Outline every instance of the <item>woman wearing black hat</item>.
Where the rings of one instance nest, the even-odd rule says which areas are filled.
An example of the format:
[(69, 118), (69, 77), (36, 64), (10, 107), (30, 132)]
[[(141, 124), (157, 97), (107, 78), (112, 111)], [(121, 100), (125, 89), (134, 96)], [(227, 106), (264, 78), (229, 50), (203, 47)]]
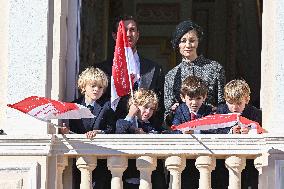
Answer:
[(202, 37), (203, 33), (201, 27), (196, 24), (190, 20), (182, 22), (178, 24), (174, 33), (172, 37), (172, 45), (174, 49), (178, 49), (182, 57), (182, 62), (168, 72), (165, 78), (164, 93), (164, 102), (166, 110), (165, 115), (167, 115), (173, 110), (174, 110), (181, 101), (180, 94), (181, 83), (186, 77), (190, 75), (194, 75), (201, 78), (207, 83), (209, 91), (207, 99), (205, 103), (213, 106), (214, 107), (223, 102), (224, 102), (223, 95), (223, 90), (225, 83), (225, 73), (224, 69), (218, 62), (208, 59), (201, 55), (198, 55), (197, 52), (198, 45)]

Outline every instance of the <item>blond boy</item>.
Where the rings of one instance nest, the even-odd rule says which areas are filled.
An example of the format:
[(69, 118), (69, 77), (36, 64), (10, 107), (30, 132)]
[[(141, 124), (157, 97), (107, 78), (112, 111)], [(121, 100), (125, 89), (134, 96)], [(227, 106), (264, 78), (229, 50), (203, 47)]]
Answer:
[[(257, 122), (261, 125), (262, 121), (262, 111), (253, 106), (249, 105), (251, 91), (249, 86), (246, 82), (245, 80), (232, 80), (225, 85), (224, 90), (224, 95), (226, 103), (221, 105), (217, 107), (217, 109), (216, 113), (222, 114), (235, 113), (239, 113), (244, 117)], [(234, 126), (228, 132), (228, 129), (222, 129), (222, 133), (244, 134), (247, 134), (249, 130), (247, 127)]]
[[(158, 108), (158, 98), (155, 92), (151, 90), (141, 89), (137, 89), (139, 90), (135, 91), (133, 97), (130, 98), (128, 104), (129, 108), (128, 113), (125, 119), (119, 119), (116, 123), (116, 133), (123, 134), (138, 134), (155, 133), (159, 133), (160, 131), (157, 126), (152, 125), (149, 120), (151, 118)], [(137, 171), (135, 164), (135, 160), (131, 159), (129, 162), (129, 165), (127, 169), (124, 173), (125, 180), (124, 181), (124, 188), (139, 188), (139, 171)], [(166, 188), (166, 184), (165, 179), (163, 163), (160, 159), (157, 162), (157, 168), (153, 171), (152, 176), (152, 182), (153, 188), (162, 188), (160, 189)]]
[(125, 119), (119, 119), (116, 123), (116, 133), (133, 134), (139, 134), (153, 132), (157, 131), (153, 125), (149, 122), (149, 120), (157, 109), (158, 107), (158, 100), (157, 96), (152, 90), (140, 89), (136, 91), (135, 90), (133, 97), (132, 96), (129, 100), (128, 106), (129, 104), (129, 110), (127, 115)]
[(73, 119), (69, 120), (69, 128), (65, 127), (67, 128), (62, 129), (62, 133), (68, 133), (70, 128), (71, 131), (78, 134), (82, 134), (86, 133), (87, 137), (90, 138), (94, 137), (98, 133), (114, 133), (115, 126), (114, 113), (110, 106), (110, 102), (105, 102), (100, 100), (108, 85), (107, 75), (102, 70), (93, 67), (89, 67), (82, 72), (79, 76), (78, 83), (78, 87), (82, 95), (83, 96), (73, 101), (74, 102), (88, 107), (95, 117), (93, 118), (85, 118), (77, 120)]

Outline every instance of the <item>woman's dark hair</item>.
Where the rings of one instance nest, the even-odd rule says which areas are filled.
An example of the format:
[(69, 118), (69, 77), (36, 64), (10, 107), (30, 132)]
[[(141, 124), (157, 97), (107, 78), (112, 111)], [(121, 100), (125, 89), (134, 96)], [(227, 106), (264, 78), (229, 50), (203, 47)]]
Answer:
[(120, 21), (133, 20), (136, 24), (137, 30), (139, 31), (138, 21), (137, 20), (134, 16), (130, 15), (122, 15), (117, 17), (116, 17), (113, 22), (112, 28), (112, 32), (116, 33), (117, 31), (118, 26)]
[(197, 35), (199, 41), (201, 41), (203, 35), (203, 31), (201, 27), (195, 23), (190, 20), (186, 20), (181, 22), (177, 25), (175, 30), (173, 34), (172, 35), (172, 41), (171, 39), (172, 46), (175, 50), (177, 48), (180, 42), (181, 37), (188, 32), (192, 30), (196, 31)]

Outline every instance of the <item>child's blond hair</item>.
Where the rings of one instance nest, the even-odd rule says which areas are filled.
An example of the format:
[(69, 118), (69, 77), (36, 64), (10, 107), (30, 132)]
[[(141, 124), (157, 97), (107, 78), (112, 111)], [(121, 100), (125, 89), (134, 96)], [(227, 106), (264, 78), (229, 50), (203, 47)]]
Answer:
[(224, 97), (226, 101), (232, 104), (236, 103), (240, 103), (244, 98), (247, 102), (248, 103), (250, 99), (250, 88), (248, 84), (247, 84), (245, 80), (232, 80), (225, 85), (224, 90)]
[(188, 76), (182, 83), (180, 91), (180, 94), (182, 98), (185, 98), (185, 96), (189, 96), (191, 98), (200, 97), (198, 96), (206, 97), (208, 92), (208, 88), (205, 82), (200, 78), (196, 76)]
[(145, 106), (150, 103), (153, 105), (154, 105), (154, 109), (157, 110), (158, 106), (158, 98), (155, 92), (151, 90), (141, 89), (137, 89), (139, 90), (135, 91), (133, 97), (130, 98), (128, 104), (129, 106), (134, 103), (137, 106)]
[(88, 67), (90, 68), (86, 68), (79, 76), (78, 83), (78, 87), (81, 93), (83, 94), (85, 93), (85, 89), (86, 85), (91, 83), (92, 84), (96, 85), (103, 88), (104, 90), (105, 91), (108, 85), (108, 81), (107, 76), (101, 69), (92, 67)]

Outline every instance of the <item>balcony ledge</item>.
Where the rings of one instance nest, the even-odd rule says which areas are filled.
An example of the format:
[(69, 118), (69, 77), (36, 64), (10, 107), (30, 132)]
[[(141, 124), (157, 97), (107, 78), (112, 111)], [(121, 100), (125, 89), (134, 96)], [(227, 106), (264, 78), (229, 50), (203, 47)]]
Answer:
[(35, 156), (40, 155), (44, 155), (48, 156), (55, 155), (65, 155), (70, 156), (83, 155), (96, 155), (100, 158), (104, 158), (111, 155), (125, 155), (135, 157), (141, 155), (154, 155), (161, 158), (171, 155), (183, 155), (189, 158), (194, 158), (199, 155), (215, 155), (219, 157), (223, 157), (235, 154), (242, 155), (253, 158), (259, 155), (267, 152), (271, 150), (276, 150), (279, 152), (284, 152), (284, 139), (283, 135), (277, 134), (247, 135), (206, 135), (202, 134), (188, 135), (144, 134), (146, 135), (112, 134), (107, 135), (99, 134), (92, 140), (87, 139), (85, 135), (76, 135), (72, 134), (66, 135), (56, 134), (58, 135), (46, 135), (42, 136), (32, 135), (26, 136), (28, 135), (4, 135), (0, 137), (0, 156), (15, 155), (31, 155)]

